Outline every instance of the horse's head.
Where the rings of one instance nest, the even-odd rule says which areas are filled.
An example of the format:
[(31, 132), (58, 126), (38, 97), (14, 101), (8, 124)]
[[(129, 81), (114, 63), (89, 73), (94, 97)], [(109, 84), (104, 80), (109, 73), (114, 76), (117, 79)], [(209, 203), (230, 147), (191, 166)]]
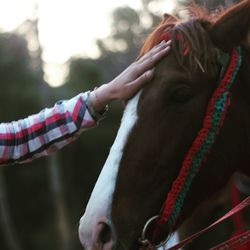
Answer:
[[(234, 84), (231, 89), (231, 105), (227, 113), (224, 123), (206, 160), (202, 162), (202, 168), (195, 178), (185, 199), (184, 205), (171, 231), (177, 229), (186, 217), (191, 215), (194, 208), (202, 201), (222, 187), (237, 168), (249, 173), (250, 154), (249, 150), (250, 100), (249, 94), (250, 82), (250, 63), (249, 40), (250, 14), (250, 1), (244, 1), (220, 15), (215, 19), (210, 16), (200, 15), (185, 22), (181, 22), (167, 15), (163, 21), (147, 39), (142, 50), (142, 55), (163, 39), (172, 39), (172, 52), (156, 66), (154, 80), (127, 103), (117, 136), (101, 174), (97, 182), (84, 215), (81, 220), (79, 233), (81, 241), (87, 249), (137, 249), (140, 235), (145, 222), (151, 217), (159, 213), (168, 193), (182, 166), (184, 159), (203, 125), (208, 103), (218, 84), (224, 59), (227, 57), (223, 51), (230, 55), (235, 46), (241, 46), (242, 50), (243, 62)], [(167, 229), (164, 236), (170, 233)]]

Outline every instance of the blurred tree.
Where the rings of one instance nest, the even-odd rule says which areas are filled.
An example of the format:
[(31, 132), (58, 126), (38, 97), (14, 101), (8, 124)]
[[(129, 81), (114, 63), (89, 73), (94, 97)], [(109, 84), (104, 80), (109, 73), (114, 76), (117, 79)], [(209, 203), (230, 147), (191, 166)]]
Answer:
[[(1, 111), (0, 115), (2, 121), (9, 121), (13, 120), (13, 117), (17, 118), (21, 118), (25, 114), (27, 109), (34, 112), (38, 106), (36, 99), (38, 97), (33, 93), (37, 93), (37, 79), (32, 67), (31, 58), (29, 52), (27, 48), (27, 44), (25, 39), (15, 34), (10, 34), (1, 34), (0, 39), (0, 75), (1, 77), (0, 82), (1, 86), (0, 99), (0, 103), (4, 106), (8, 105), (8, 112)], [(23, 104), (18, 106), (18, 102)]]
[[(38, 249), (44, 249), (43, 241), (46, 245), (46, 249), (55, 249), (55, 244), (56, 237), (53, 237), (51, 223), (54, 220), (58, 227), (58, 235), (60, 238), (57, 244), (60, 245), (59, 249), (71, 249), (69, 245), (69, 230), (67, 226), (65, 209), (62, 196), (58, 166), (55, 156), (49, 158), (46, 162), (50, 164), (48, 168), (49, 176), (43, 171), (47, 168), (42, 169), (37, 166), (45, 165), (45, 160), (35, 161), (27, 170), (22, 167), (22, 172), (19, 172), (15, 169), (8, 167), (1, 169), (1, 212), (3, 218), (0, 230), (6, 234), (5, 240), (1, 242), (6, 242), (6, 246), (1, 243), (1, 250), (11, 250), (20, 249), (16, 235), (12, 225), (16, 225), (18, 234), (25, 249), (33, 249), (37, 247), (38, 243), (42, 246)], [(52, 102), (49, 95), (48, 86), (44, 82), (40, 46), (36, 52), (31, 54), (28, 48), (26, 37), (14, 34), (0, 34), (0, 82), (1, 86), (0, 101), (2, 108), (0, 115), (1, 121), (10, 121), (23, 118), (33, 113), (37, 113), (42, 108), (46, 106), (50, 106)], [(25, 36), (33, 31), (33, 39), (36, 34), (36, 22), (27, 22)], [(55, 220), (50, 218), (51, 212), (46, 211), (50, 203), (54, 202), (56, 213)], [(35, 225), (36, 217), (43, 218), (44, 216), (43, 226)], [(36, 199), (32, 200), (37, 193), (41, 195), (37, 203), (33, 204)], [(22, 184), (22, 190), (17, 186), (23, 181), (27, 185), (28, 191)], [(51, 183), (52, 196), (48, 196), (49, 187), (49, 183)], [(36, 216), (40, 213), (44, 213), (43, 216)], [(4, 191), (8, 190), (9, 197)], [(40, 183), (48, 185), (36, 185)], [(34, 170), (32, 165), (37, 167)], [(12, 224), (12, 216), (14, 219)], [(48, 180), (47, 176), (51, 177)]]
[[(146, 31), (145, 35), (147, 35), (150, 30), (157, 26), (162, 18), (162, 16), (152, 10), (152, 5), (157, 6), (163, 6), (161, 5), (167, 1), (164, 0), (141, 0), (142, 6), (142, 13), (141, 11), (142, 18), (143, 18), (147, 19), (145, 21), (148, 25), (148, 29), (144, 30)], [(155, 8), (157, 9), (161, 9), (161, 12), (165, 13), (166, 11), (166, 10), (159, 8)]]
[[(27, 48), (27, 44), (24, 38), (16, 34), (2, 33), (0, 36), (0, 84), (1, 88), (0, 97), (0, 104), (2, 108), (0, 114), (1, 121), (10, 121), (21, 118), (27, 115), (27, 110), (31, 113), (35, 111), (38, 106), (36, 100), (37, 97), (35, 93), (37, 93), (36, 77), (33, 71), (30, 56)], [(1, 249), (11, 249), (9, 250), (21, 249), (20, 245), (15, 232), (16, 223), (12, 219), (14, 210), (12, 204), (11, 197), (7, 195), (8, 186), (9, 182), (5, 182), (5, 178), (8, 174), (3, 167), (0, 172), (1, 192), (1, 229), (5, 236), (5, 240), (1, 240)]]
[[(67, 250), (71, 249), (70, 242), (71, 239), (70, 234), (68, 218), (65, 205), (64, 198), (64, 193), (62, 187), (62, 178), (59, 158), (58, 156), (59, 152), (46, 159), (46, 163), (48, 171), (48, 174), (51, 191), (51, 202), (53, 203), (56, 213), (55, 220), (57, 228), (57, 245), (59, 249), (63, 250)], [(43, 52), (39, 39), (38, 20), (37, 18), (32, 21), (28, 21), (26, 27), (27, 25), (26, 35), (30, 35), (30, 36), (37, 45), (36, 53), (33, 53), (32, 59), (35, 66), (36, 64), (36, 74), (37, 74), (40, 93), (40, 103), (42, 107), (48, 107), (52, 105), (51, 90), (48, 84), (44, 79), (44, 72), (43, 70), (44, 64), (42, 57)]]
[(137, 34), (141, 31), (139, 14), (133, 9), (128, 7), (119, 7), (121, 8), (117, 8), (113, 13), (113, 15), (112, 30), (111, 35), (113, 39), (113, 44), (111, 44), (119, 49), (117, 50), (125, 50), (137, 44), (136, 38), (135, 34), (138, 33)]
[[(103, 57), (108, 51), (115, 52), (126, 52), (135, 47), (137, 48), (139, 42), (138, 38), (138, 34), (140, 34), (142, 30), (142, 26), (140, 24), (140, 20), (139, 13), (133, 9), (129, 7), (120, 7), (115, 9), (112, 15), (111, 33), (110, 36), (103, 40), (98, 40), (98, 45)], [(134, 35), (137, 34), (137, 36)]]
[(68, 98), (68, 96), (76, 94), (90, 89), (97, 84), (102, 82), (103, 80), (103, 70), (100, 66), (99, 59), (79, 58), (72, 58), (69, 63), (69, 73), (66, 82), (67, 83), (60, 88), (59, 89), (60, 93), (63, 97)]

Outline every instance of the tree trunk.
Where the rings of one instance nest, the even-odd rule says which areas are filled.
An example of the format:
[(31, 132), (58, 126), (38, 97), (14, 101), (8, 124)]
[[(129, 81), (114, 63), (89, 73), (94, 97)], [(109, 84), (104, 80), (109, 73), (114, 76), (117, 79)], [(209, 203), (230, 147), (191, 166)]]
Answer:
[[(59, 151), (58, 153), (48, 158), (47, 163), (48, 168), (52, 194), (52, 198), (57, 215), (56, 219), (57, 223), (58, 237), (58, 242), (59, 246), (58, 249), (63, 250), (70, 250), (71, 241), (68, 218), (66, 211), (65, 203), (63, 198), (62, 183), (61, 179), (59, 161), (58, 157)], [(42, 107), (47, 107), (51, 106), (50, 99), (51, 95), (50, 92), (50, 88), (48, 84), (44, 79), (44, 75), (43, 66), (44, 62), (42, 60), (42, 50), (39, 39), (39, 33), (37, 27), (38, 20), (34, 20), (34, 35), (37, 42), (39, 46), (38, 51), (38, 55), (34, 60), (36, 61), (36, 65), (38, 65), (38, 72), (40, 80), (41, 97), (41, 101)]]
[(70, 236), (69, 226), (67, 213), (66, 210), (65, 203), (63, 197), (63, 191), (61, 179), (59, 161), (57, 153), (56, 155), (51, 156), (48, 160), (48, 168), (51, 187), (53, 197), (53, 201), (56, 212), (56, 217), (58, 233), (58, 241), (59, 247), (58, 249), (66, 250), (70, 250), (71, 241)]

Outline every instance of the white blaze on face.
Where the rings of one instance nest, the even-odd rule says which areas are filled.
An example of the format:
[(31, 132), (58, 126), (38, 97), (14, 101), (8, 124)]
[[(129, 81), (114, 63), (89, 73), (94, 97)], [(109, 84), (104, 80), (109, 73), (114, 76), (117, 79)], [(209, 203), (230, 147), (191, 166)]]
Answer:
[(92, 239), (94, 233), (90, 230), (103, 218), (110, 220), (110, 213), (112, 198), (114, 191), (118, 170), (123, 153), (124, 147), (127, 141), (128, 136), (130, 132), (136, 123), (137, 119), (137, 106), (141, 91), (134, 98), (129, 101), (125, 109), (121, 124), (117, 136), (111, 149), (108, 157), (102, 170), (94, 189), (92, 193), (85, 212), (83, 216), (80, 221), (79, 234), (81, 242), (84, 242), (88, 247), (89, 243), (87, 241)]

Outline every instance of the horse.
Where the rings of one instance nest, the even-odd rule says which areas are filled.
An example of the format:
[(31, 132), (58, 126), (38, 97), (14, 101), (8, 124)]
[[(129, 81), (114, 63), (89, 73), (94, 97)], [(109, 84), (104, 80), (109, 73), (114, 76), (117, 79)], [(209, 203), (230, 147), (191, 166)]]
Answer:
[[(189, 8), (192, 14), (188, 20), (182, 21), (171, 15), (165, 14), (161, 22), (148, 37), (143, 45), (139, 57), (163, 40), (172, 40), (172, 46), (170, 54), (157, 64), (153, 80), (127, 102), (119, 129), (113, 145), (92, 193), (84, 214), (80, 221), (79, 230), (79, 238), (85, 249), (116, 249), (121, 250), (150, 249), (150, 245), (157, 245), (179, 228), (203, 202), (220, 191), (236, 170), (250, 177), (250, 38), (250, 0), (244, 0), (230, 8), (217, 13), (207, 13), (205, 9), (195, 6)], [(143, 227), (146, 231), (146, 241), (140, 238)]]

